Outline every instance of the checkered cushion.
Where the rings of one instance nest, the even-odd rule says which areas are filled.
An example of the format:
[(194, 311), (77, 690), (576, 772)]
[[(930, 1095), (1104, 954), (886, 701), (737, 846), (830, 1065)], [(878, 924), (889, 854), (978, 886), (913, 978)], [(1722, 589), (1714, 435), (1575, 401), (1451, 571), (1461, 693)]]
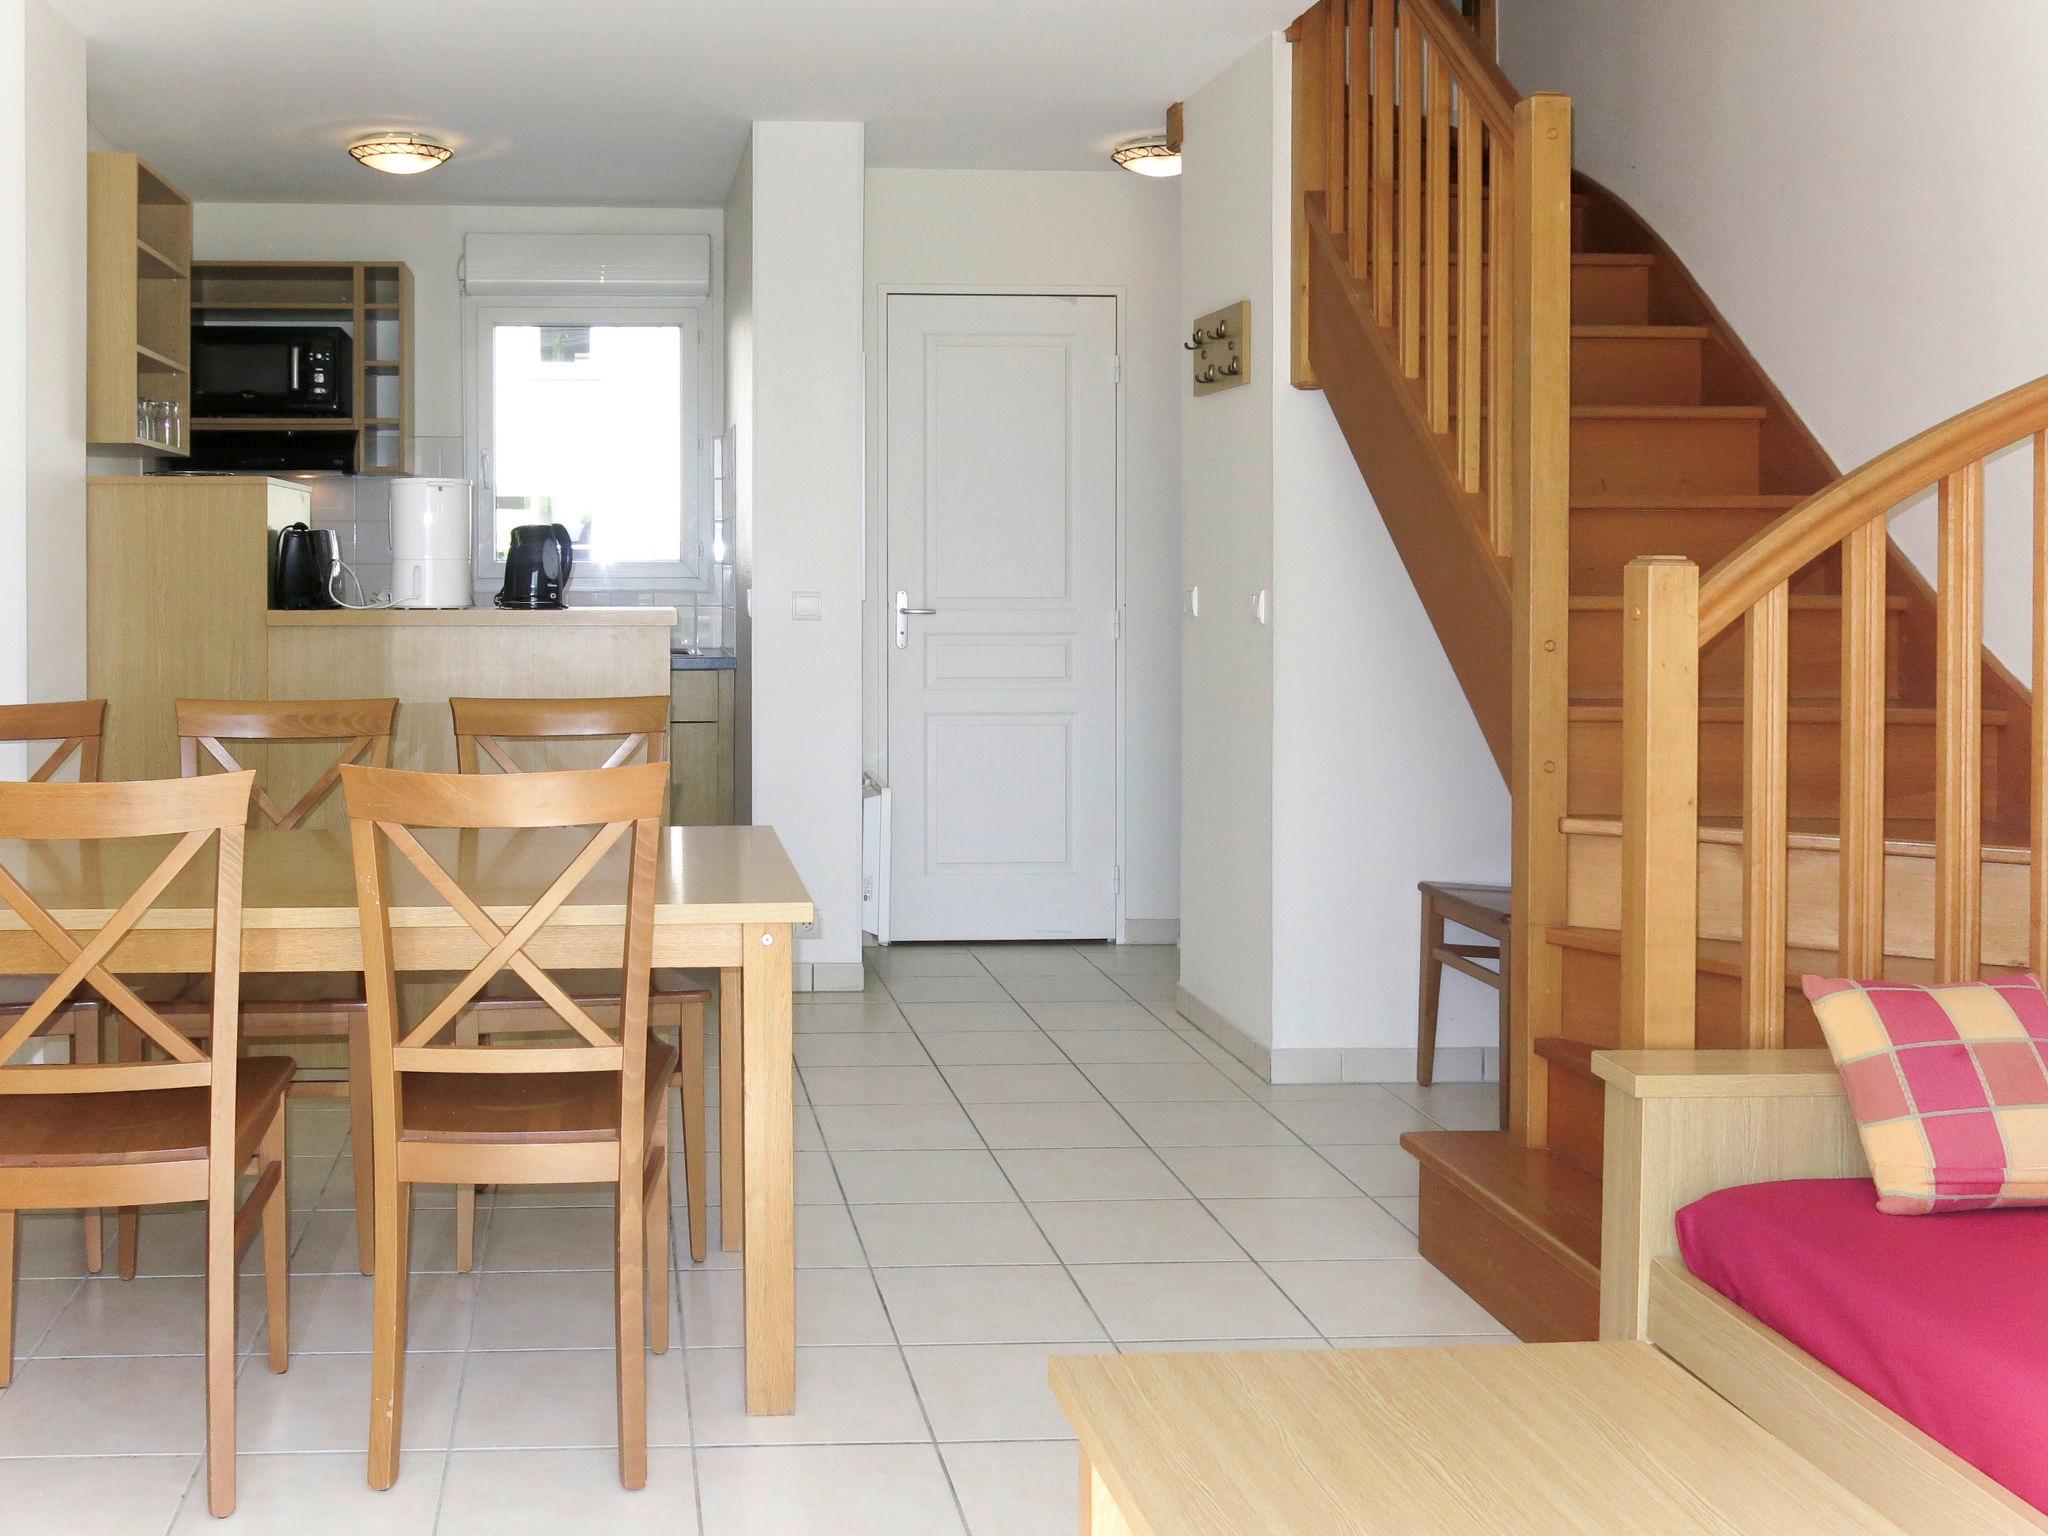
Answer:
[(1840, 980), (1809, 976), (1801, 978), (1841, 1075), (1879, 1195), (1878, 1209), (1898, 1216), (2048, 1204), (2048, 996), (2033, 976), (1938, 986)]

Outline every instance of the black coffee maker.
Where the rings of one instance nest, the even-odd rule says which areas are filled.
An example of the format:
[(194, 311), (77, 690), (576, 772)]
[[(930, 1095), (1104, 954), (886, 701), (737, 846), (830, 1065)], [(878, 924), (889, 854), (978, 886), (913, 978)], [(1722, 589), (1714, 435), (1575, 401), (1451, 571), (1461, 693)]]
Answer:
[(494, 604), (503, 609), (553, 610), (565, 608), (564, 595), (573, 565), (573, 544), (568, 530), (560, 524), (518, 526), (510, 532), (503, 587)]

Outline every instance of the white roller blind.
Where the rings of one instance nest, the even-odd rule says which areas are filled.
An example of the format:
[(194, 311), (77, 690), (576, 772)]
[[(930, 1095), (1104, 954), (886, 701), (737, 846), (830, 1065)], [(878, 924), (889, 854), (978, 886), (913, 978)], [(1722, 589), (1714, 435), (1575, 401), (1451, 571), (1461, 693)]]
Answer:
[(464, 239), (463, 292), (475, 296), (683, 299), (707, 297), (711, 288), (711, 241), (706, 234), (469, 234)]

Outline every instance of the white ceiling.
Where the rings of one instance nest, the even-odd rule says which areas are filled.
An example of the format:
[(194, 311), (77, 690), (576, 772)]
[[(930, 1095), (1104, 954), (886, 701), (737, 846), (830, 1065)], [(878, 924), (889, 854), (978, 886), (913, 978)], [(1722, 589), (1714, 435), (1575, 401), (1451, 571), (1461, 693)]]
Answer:
[[(1114, 142), (1161, 128), (1165, 107), (1206, 82), (1268, 30), (1288, 23), (1302, 0), (499, 0), (53, 0), (90, 41), (90, 118), (108, 144), (137, 152), (199, 200), (684, 205), (722, 202), (751, 119), (863, 120), (870, 165), (942, 168), (1101, 169)], [(419, 178), (391, 178), (359, 168), (343, 151), (349, 140), (387, 127), (420, 131), (457, 147), (451, 164)]]

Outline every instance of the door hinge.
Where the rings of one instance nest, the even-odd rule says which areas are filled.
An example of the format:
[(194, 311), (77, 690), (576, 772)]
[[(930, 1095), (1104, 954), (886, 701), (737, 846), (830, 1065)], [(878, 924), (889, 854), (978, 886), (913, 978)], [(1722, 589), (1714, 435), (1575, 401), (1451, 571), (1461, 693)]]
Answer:
[(1120, 894), (1122, 881), (1121, 866), (1113, 866), (1112, 876), (1113, 894)]

